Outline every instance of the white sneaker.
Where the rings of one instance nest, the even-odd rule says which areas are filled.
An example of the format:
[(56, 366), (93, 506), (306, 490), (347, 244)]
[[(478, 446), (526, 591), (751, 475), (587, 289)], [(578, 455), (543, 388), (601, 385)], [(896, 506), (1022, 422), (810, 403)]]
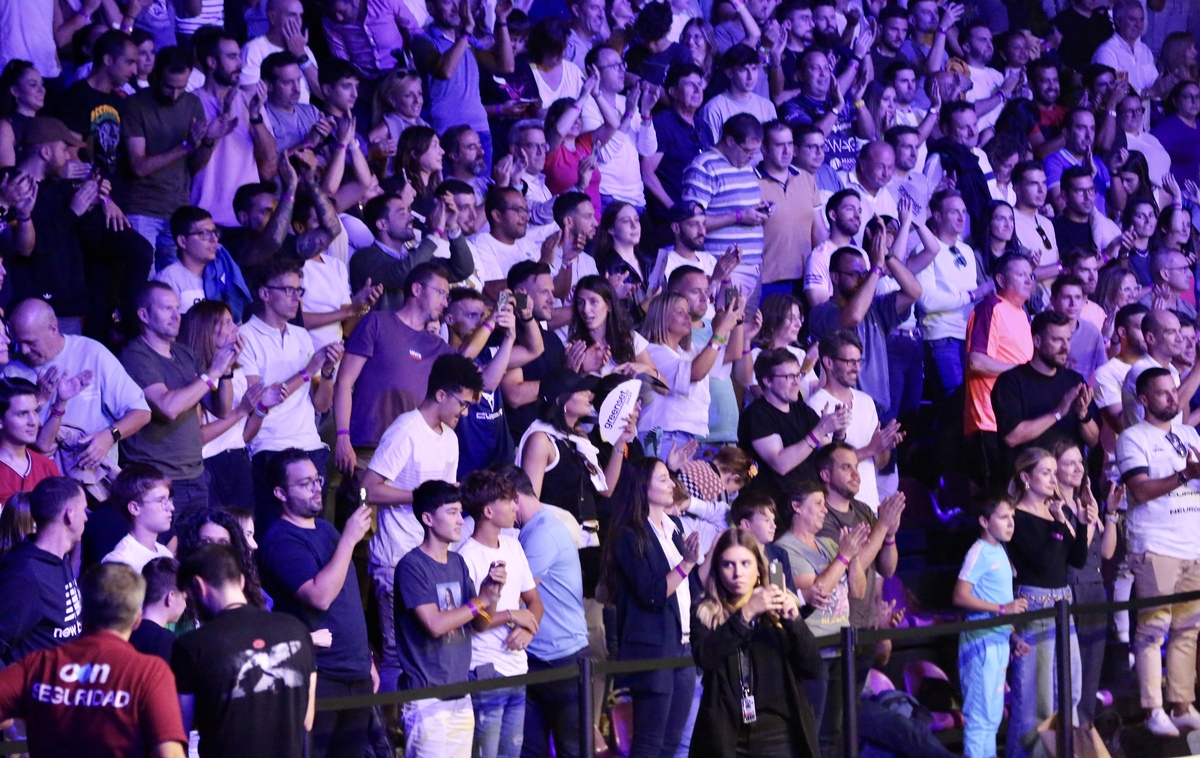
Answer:
[(1198, 713), (1194, 706), (1189, 705), (1188, 711), (1182, 715), (1178, 716), (1171, 716), (1172, 723), (1178, 728), (1191, 730), (1200, 729), (1200, 713)]
[(1164, 737), (1176, 737), (1180, 735), (1179, 731), (1162, 708), (1154, 708), (1146, 722), (1146, 726), (1152, 734)]

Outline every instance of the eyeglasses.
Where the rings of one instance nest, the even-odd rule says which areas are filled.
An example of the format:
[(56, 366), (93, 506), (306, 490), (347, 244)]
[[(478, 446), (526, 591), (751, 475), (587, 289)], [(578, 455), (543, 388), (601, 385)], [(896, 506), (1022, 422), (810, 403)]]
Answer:
[(770, 379), (782, 379), (788, 382), (799, 381), (801, 374), (797, 372), (793, 373), (771, 375)]
[(852, 358), (845, 358), (835, 357), (831, 360), (841, 363), (845, 364), (849, 366), (861, 366), (863, 360), (861, 357), (856, 359)]
[(548, 144), (544, 142), (539, 143), (519, 143), (520, 147), (531, 150), (537, 153), (545, 153), (548, 149)]
[(596, 67), (599, 69), (617, 68), (623, 70), (627, 69), (627, 64), (624, 60), (620, 60), (612, 64), (600, 65)]
[(165, 497), (153, 500), (146, 499), (141, 501), (142, 506), (152, 506), (164, 509), (169, 505), (173, 505), (174, 501), (174, 497), (169, 495)]
[(1171, 445), (1175, 452), (1183, 458), (1187, 458), (1187, 447), (1180, 438), (1174, 431), (1171, 431), (1166, 434), (1166, 439)]
[(264, 285), (264, 287), (270, 290), (282, 291), (287, 298), (299, 297), (303, 297), (306, 292), (306, 288), (302, 287)]
[(194, 236), (199, 237), (205, 240), (215, 240), (219, 238), (219, 233), (213, 229), (204, 229), (188, 232), (186, 236)]
[(447, 395), (458, 403), (460, 412), (468, 408), (474, 404), (475, 400), (466, 400), (452, 393), (447, 393)]
[(950, 248), (952, 253), (954, 256), (954, 262), (957, 268), (965, 268), (967, 265), (967, 261), (963, 252), (955, 245)]
[(511, 212), (515, 213), (519, 216), (528, 217), (530, 216), (530, 210), (526, 207), (521, 207), (507, 206), (502, 209), (507, 212)]
[(1046, 232), (1040, 225), (1035, 222), (1035, 227), (1045, 249), (1049, 250), (1053, 247)]
[(302, 489), (312, 490), (313, 489), (321, 489), (324, 487), (326, 480), (324, 476), (316, 476), (318, 477), (303, 480), (290, 484), (289, 487), (298, 487)]

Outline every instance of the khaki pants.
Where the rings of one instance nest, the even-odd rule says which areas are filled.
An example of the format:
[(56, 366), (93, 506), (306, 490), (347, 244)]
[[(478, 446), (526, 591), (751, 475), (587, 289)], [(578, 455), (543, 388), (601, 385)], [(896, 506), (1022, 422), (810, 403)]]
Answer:
[[(1163, 706), (1161, 652), (1164, 639), (1169, 634), (1166, 657), (1167, 703), (1186, 704), (1193, 703), (1196, 677), (1197, 634), (1200, 630), (1200, 600), (1139, 610), (1134, 644), (1135, 659), (1138, 676), (1141, 705), (1145, 708), (1159, 708)], [(1128, 555), (1129, 568), (1134, 578), (1136, 597), (1145, 598), (1200, 590), (1200, 560), (1183, 560), (1147, 552)]]

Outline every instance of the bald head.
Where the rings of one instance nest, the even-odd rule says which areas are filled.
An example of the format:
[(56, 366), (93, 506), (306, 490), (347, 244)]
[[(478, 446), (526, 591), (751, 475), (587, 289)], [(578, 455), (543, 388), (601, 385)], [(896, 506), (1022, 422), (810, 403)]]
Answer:
[(1161, 362), (1177, 357), (1183, 350), (1180, 322), (1174, 312), (1167, 310), (1156, 310), (1149, 311), (1143, 318), (1142, 329), (1148, 353)]
[(15, 308), (10, 319), (10, 326), (13, 341), (24, 362), (33, 367), (40, 366), (56, 357), (62, 349), (64, 341), (58, 330), (57, 318), (52, 307), (44, 301), (30, 298), (24, 301)]
[[(299, 19), (303, 13), (303, 7), (300, 0), (268, 0), (266, 6), (266, 12), (269, 14), (280, 14), (284, 16), (293, 16)], [(282, 17), (278, 22), (281, 26), (284, 20)]]

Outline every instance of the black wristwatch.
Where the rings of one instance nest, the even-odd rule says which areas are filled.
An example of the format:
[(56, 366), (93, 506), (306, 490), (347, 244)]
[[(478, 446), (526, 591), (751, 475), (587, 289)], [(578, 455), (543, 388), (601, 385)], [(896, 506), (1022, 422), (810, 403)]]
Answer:
[(1181, 471), (1177, 473), (1178, 481), (1181, 486), (1186, 485), (1188, 481), (1188, 479), (1185, 472)]
[(116, 443), (121, 440), (122, 436), (120, 429), (114, 424), (109, 430), (113, 438), (113, 442)]
[(249, 118), (249, 123), (252, 125), (259, 125), (264, 123), (264, 118), (260, 115), (258, 116)]

